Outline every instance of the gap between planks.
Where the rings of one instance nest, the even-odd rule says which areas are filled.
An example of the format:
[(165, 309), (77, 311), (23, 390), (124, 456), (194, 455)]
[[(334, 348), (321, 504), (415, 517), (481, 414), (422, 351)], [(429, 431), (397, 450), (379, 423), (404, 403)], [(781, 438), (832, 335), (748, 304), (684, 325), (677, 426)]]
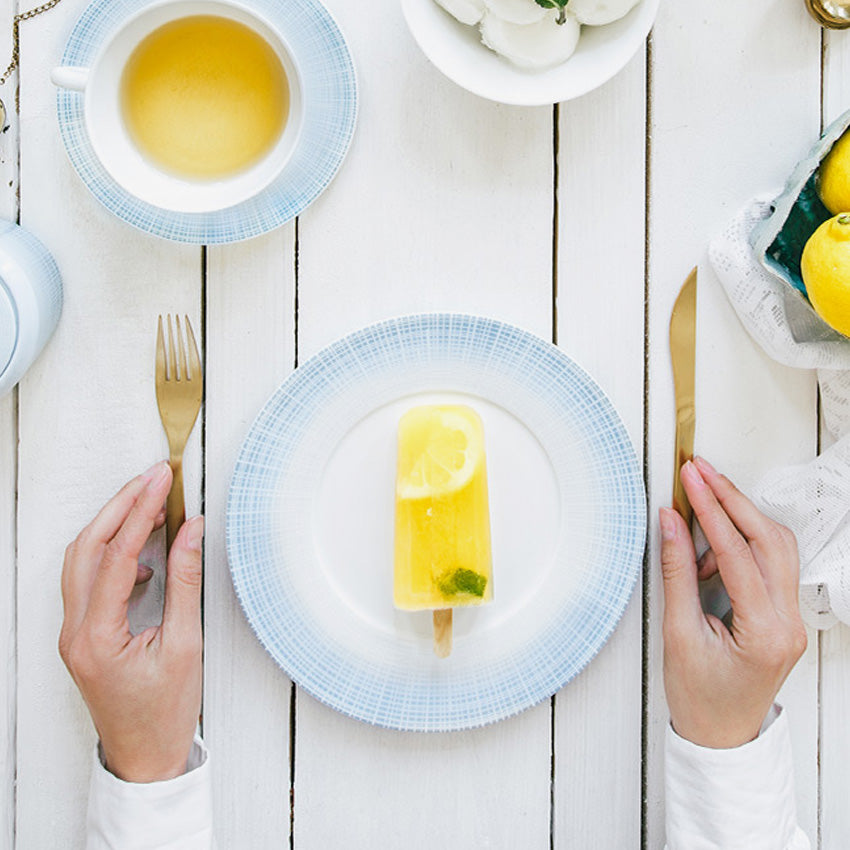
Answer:
[[(292, 681), (290, 695), (290, 742), (289, 787), (290, 823), (289, 844), (290, 850), (295, 850), (295, 801), (297, 722), (297, 685)], [(300, 218), (296, 216), (294, 226), (293, 276), (294, 282), (294, 321), (293, 326), (294, 346), (293, 369), (297, 369), (299, 364), (299, 274)]]
[[(653, 34), (651, 30), (646, 40), (645, 67), (645, 136), (644, 159), (644, 344), (643, 389), (643, 464), (644, 486), (647, 499), (650, 491), (649, 409), (650, 361), (649, 334), (650, 322), (649, 301), (650, 297), (651, 221), (651, 149), (653, 62)], [(641, 583), (642, 600), (641, 655), (641, 767), (640, 842), (641, 850), (648, 850), (648, 829), (647, 808), (649, 779), (647, 758), (649, 729), (648, 715), (649, 711), (649, 637), (651, 605), (649, 560), (650, 536), (647, 528)]]
[[(553, 138), (552, 159), (553, 163), (552, 216), (552, 261), (551, 284), (552, 289), (551, 310), (551, 340), (554, 345), (558, 345), (558, 261), (559, 239), (559, 196), (558, 191), (559, 181), (560, 125), (560, 104), (556, 103), (553, 107)], [(555, 850), (555, 804), (556, 782), (556, 694), (550, 698), (550, 782), (549, 805), (549, 850)]]

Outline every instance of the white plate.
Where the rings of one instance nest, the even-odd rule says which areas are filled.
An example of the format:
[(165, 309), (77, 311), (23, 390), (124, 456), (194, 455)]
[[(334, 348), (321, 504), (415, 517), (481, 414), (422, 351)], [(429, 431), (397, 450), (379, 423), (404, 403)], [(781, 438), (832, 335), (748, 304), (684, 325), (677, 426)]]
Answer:
[(520, 105), (545, 105), (576, 98), (602, 85), (622, 69), (640, 48), (651, 28), (657, 13), (660, 0), (643, 0), (623, 18), (605, 26), (583, 26), (578, 46), (574, 54), (563, 64), (543, 71), (528, 71), (516, 67), (481, 43), (478, 27), (463, 25), (431, 0), (401, 0), (402, 9), (410, 31), (427, 57), (447, 77), (474, 94), (502, 103)]
[[(340, 340), (297, 369), (264, 407), (244, 441), (232, 482), (227, 515), (228, 550), (235, 588), (250, 622), (264, 646), (295, 681), (316, 697), (350, 716), (398, 729), (443, 730), (467, 728), (507, 717), (551, 695), (580, 670), (606, 641), (621, 616), (640, 570), (645, 536), (645, 501), (640, 472), (625, 430), (611, 405), (590, 378), (553, 345), (516, 328), (480, 317), (432, 314), (383, 322)], [(392, 602), (394, 486), (397, 423), (403, 411), (416, 403), (461, 402), (476, 408), (484, 422), (490, 488), (495, 599), (487, 607), (455, 611), (454, 651), (447, 661), (433, 656), (430, 614), (395, 611)]]

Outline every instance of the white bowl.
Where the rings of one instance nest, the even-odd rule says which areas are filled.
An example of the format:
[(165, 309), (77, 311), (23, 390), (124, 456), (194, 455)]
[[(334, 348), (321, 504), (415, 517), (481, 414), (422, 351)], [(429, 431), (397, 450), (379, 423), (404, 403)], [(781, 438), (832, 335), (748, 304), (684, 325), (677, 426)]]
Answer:
[(402, 9), (411, 33), (429, 60), (450, 79), (470, 92), (497, 102), (518, 105), (544, 105), (576, 98), (600, 86), (622, 69), (640, 48), (651, 28), (656, 16), (660, 0), (641, 0), (624, 18), (604, 26), (583, 26), (577, 50), (565, 63), (547, 70), (531, 71), (520, 69), (482, 44), (478, 27), (461, 24), (433, 0), (401, 0)]

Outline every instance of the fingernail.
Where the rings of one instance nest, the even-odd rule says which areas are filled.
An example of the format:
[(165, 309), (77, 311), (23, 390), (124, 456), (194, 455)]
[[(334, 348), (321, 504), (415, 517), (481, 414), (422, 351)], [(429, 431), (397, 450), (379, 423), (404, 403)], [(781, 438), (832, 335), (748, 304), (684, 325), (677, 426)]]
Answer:
[(167, 461), (161, 461), (149, 470), (150, 475), (147, 479), (149, 489), (154, 489), (161, 485), (167, 478), (169, 470), (169, 466)]
[(698, 469), (693, 462), (689, 460), (682, 466), (682, 474), (690, 479), (692, 483), (699, 487), (704, 487), (705, 483)]
[(662, 507), (659, 510), (659, 524), (663, 541), (671, 541), (676, 538), (677, 528), (672, 509)]
[(204, 516), (198, 516), (188, 521), (187, 525), (186, 540), (187, 548), (196, 551), (200, 551), (202, 547), (204, 528)]
[(711, 474), (717, 475), (717, 471), (707, 460), (700, 456), (696, 456), (694, 460), (697, 467), (701, 470)]

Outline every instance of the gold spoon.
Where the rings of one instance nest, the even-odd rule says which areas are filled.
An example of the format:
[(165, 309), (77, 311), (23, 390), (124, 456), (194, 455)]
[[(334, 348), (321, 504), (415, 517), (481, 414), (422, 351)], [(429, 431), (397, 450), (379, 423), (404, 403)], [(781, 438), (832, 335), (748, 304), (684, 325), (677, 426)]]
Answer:
[(833, 29), (841, 29), (850, 28), (850, 0), (805, 0), (807, 9), (813, 17), (821, 26)]

